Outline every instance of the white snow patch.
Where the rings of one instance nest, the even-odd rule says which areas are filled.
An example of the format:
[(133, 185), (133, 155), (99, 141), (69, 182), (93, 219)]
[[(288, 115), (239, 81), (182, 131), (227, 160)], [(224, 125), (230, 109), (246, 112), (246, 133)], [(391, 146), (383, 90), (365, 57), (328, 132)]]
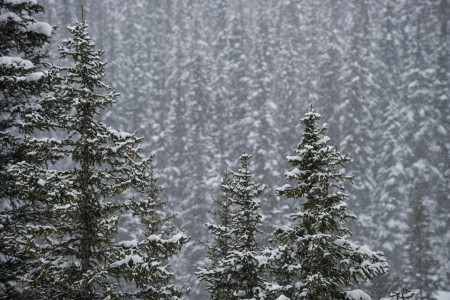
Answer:
[(357, 289), (352, 291), (348, 291), (346, 292), (348, 300), (371, 300), (371, 297), (367, 294), (361, 290)]
[(285, 184), (285, 185), (276, 189), (278, 193), (279, 192), (282, 192), (292, 189), (292, 186), (288, 184)]
[(111, 267), (116, 267), (121, 266), (125, 264), (127, 264), (131, 261), (133, 261), (134, 264), (138, 264), (143, 262), (143, 258), (141, 256), (137, 255), (128, 255), (123, 259), (121, 260), (111, 264)]
[(135, 240), (131, 240), (127, 241), (123, 241), (118, 243), (119, 246), (122, 246), (126, 248), (134, 248), (132, 247), (136, 248), (138, 244), (139, 243)]
[(322, 137), (319, 141), (318, 139), (317, 144), (325, 144), (329, 142), (330, 140), (331, 139), (327, 136)]
[(172, 238), (168, 239), (168, 242), (171, 243), (180, 243), (178, 242), (182, 239), (186, 239), (187, 237), (184, 233), (180, 232), (176, 233)]
[(37, 4), (37, 0), (4, 0), (4, 3), (8, 4), (19, 5), (26, 3), (33, 4), (31, 5), (35, 5)]
[(20, 22), (21, 20), (21, 18), (16, 14), (12, 12), (5, 12), (7, 13), (2, 13), (0, 16), (0, 22), (4, 22), (9, 20), (7, 19), (11, 19), (16, 22)]
[(42, 72), (35, 72), (28, 74), (26, 77), (27, 81), (37, 81), (41, 79), (44, 75), (44, 73)]
[(27, 27), (27, 30), (30, 31), (45, 35), (49, 37), (51, 36), (52, 32), (52, 28), (48, 23), (44, 22), (37, 22), (33, 24), (32, 24)]
[(23, 59), (19, 57), (15, 57), (3, 56), (1, 57), (0, 58), (0, 65), (5, 65), (6, 67), (13, 68), (11, 67), (19, 68), (30, 69), (34, 67), (34, 65), (31, 61)]

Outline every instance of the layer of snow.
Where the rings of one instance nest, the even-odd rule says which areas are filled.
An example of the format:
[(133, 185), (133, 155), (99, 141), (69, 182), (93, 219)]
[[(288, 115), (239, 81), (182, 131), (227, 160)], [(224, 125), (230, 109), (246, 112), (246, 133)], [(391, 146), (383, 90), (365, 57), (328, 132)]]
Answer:
[(37, 81), (41, 79), (44, 75), (44, 73), (42, 72), (35, 72), (31, 73), (26, 76), (26, 80), (29, 81)]
[(118, 243), (118, 245), (122, 246), (126, 248), (128, 248), (137, 247), (138, 243), (136, 240), (131, 240), (127, 241), (123, 241)]
[(7, 19), (11, 19), (16, 22), (20, 22), (22, 19), (16, 14), (12, 12), (7, 12), (0, 14), (0, 22), (4, 22), (9, 20)]
[(19, 5), (21, 4), (28, 3), (34, 5), (38, 4), (37, 0), (4, 0), (4, 3), (7, 4)]
[(367, 294), (361, 290), (357, 289), (352, 291), (347, 291), (346, 294), (347, 294), (347, 298), (351, 300), (371, 300), (371, 297)]
[(119, 267), (125, 264), (127, 264), (131, 261), (133, 261), (134, 264), (139, 264), (143, 262), (143, 260), (141, 256), (137, 255), (127, 255), (126, 257), (119, 261), (115, 262), (111, 264), (111, 267)]
[(3, 65), (9, 68), (15, 67), (18, 68), (30, 69), (34, 67), (34, 65), (31, 61), (23, 59), (19, 57), (15, 57), (4, 56), (0, 57), (0, 65)]
[(168, 240), (169, 243), (180, 243), (178, 242), (182, 239), (187, 239), (187, 237), (183, 232), (179, 232), (174, 235), (174, 236), (169, 239)]
[(283, 186), (276, 189), (277, 191), (278, 192), (282, 192), (292, 189), (292, 186), (288, 184), (287, 184), (283, 185)]
[(325, 144), (329, 142), (330, 140), (331, 139), (327, 136), (322, 137), (319, 141), (318, 139), (317, 144)]
[(50, 37), (52, 32), (52, 28), (48, 23), (44, 22), (36, 22), (36, 23), (29, 25), (27, 28), (28, 31), (37, 32), (35, 33), (43, 34), (49, 37)]

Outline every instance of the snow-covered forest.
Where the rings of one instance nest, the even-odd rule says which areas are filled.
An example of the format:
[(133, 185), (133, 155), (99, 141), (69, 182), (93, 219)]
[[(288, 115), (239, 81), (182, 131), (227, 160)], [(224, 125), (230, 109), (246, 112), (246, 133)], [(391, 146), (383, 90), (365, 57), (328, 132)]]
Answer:
[[(410, 299), (406, 287), (416, 293), (412, 300), (450, 299), (450, 92), (449, 31), (450, 9), (448, 0), (253, 0), (0, 0), (0, 295), (0, 299), (312, 299), (392, 299)], [(310, 274), (321, 274), (323, 281)]]

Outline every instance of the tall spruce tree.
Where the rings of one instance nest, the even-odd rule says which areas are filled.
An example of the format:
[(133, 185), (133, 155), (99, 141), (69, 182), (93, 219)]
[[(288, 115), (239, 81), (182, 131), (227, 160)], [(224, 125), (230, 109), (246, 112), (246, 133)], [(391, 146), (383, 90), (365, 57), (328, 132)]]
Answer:
[[(166, 259), (179, 251), (188, 238), (182, 233), (174, 233), (172, 227), (164, 223), (169, 219), (157, 213), (164, 204), (157, 200), (159, 190), (155, 184), (152, 166), (152, 157), (142, 158), (140, 144), (142, 139), (134, 133), (117, 131), (98, 120), (102, 110), (113, 104), (117, 95), (103, 81), (105, 63), (101, 61), (101, 51), (97, 51), (87, 31), (88, 25), (84, 20), (69, 28), (72, 37), (65, 40), (58, 50), (62, 59), (67, 59), (70, 65), (63, 67), (51, 66), (52, 92), (40, 104), (44, 109), (25, 116), (23, 127), (31, 132), (38, 130), (55, 130), (61, 138), (36, 138), (28, 135), (25, 140), (27, 148), (24, 159), (10, 169), (21, 192), (21, 198), (43, 216), (53, 216), (53, 222), (28, 222), (8, 238), (11, 248), (20, 254), (29, 255), (37, 259), (37, 266), (21, 278), (25, 284), (25, 291), (51, 299), (176, 299), (184, 293), (185, 289), (168, 283), (174, 276), (168, 269)], [(141, 220), (141, 229), (137, 239), (129, 240), (120, 239), (118, 235), (118, 225), (124, 213), (131, 213)], [(70, 164), (63, 171), (57, 163), (66, 159)], [(127, 198), (123, 194), (129, 191), (131, 196)], [(47, 167), (41, 167), (41, 163), (45, 163)]]
[(437, 273), (438, 267), (438, 261), (433, 257), (432, 246), (430, 240), (431, 233), (429, 229), (430, 225), (430, 219), (424, 204), (422, 198), (418, 197), (414, 202), (412, 212), (409, 219), (409, 228), (405, 245), (407, 256), (407, 260), (405, 272), (405, 281), (407, 285), (416, 290), (416, 300), (424, 300), (433, 299), (438, 288), (439, 276)]
[(6, 236), (16, 231), (19, 224), (38, 217), (25, 207), (17, 197), (18, 191), (11, 174), (6, 171), (13, 164), (23, 159), (24, 149), (22, 141), (17, 134), (18, 124), (22, 115), (36, 108), (33, 104), (34, 99), (48, 88), (42, 70), (47, 54), (42, 48), (49, 40), (53, 29), (48, 23), (35, 21), (34, 15), (44, 12), (43, 6), (36, 1), (24, 0), (0, 0), (0, 7), (0, 160), (0, 299), (20, 299), (16, 281), (16, 276), (23, 274), (28, 269), (31, 262), (28, 256), (19, 255), (7, 248)]
[(288, 156), (287, 160), (295, 169), (285, 173), (288, 180), (296, 182), (294, 186), (287, 184), (277, 189), (278, 193), (294, 199), (304, 199), (290, 216), (293, 222), (289, 228), (280, 228), (275, 231), (273, 240), (279, 244), (276, 248), (268, 252), (272, 266), (272, 273), (276, 281), (268, 285), (268, 293), (275, 299), (282, 294), (292, 300), (297, 299), (344, 299), (362, 293), (362, 291), (344, 291), (342, 287), (352, 287), (360, 282), (388, 272), (389, 268), (382, 253), (370, 251), (366, 246), (358, 246), (349, 240), (350, 231), (344, 227), (347, 220), (356, 218), (347, 213), (347, 197), (344, 193), (343, 182), (352, 178), (343, 175), (339, 169), (349, 159), (339, 153), (336, 148), (328, 145), (329, 139), (325, 134), (328, 125), (317, 127), (316, 122), (322, 117), (311, 107), (301, 120), (301, 124), (305, 127), (302, 139), (295, 150), (293, 156)]
[[(228, 228), (219, 228), (222, 232), (230, 237), (226, 255), (217, 261), (213, 261), (213, 265), (209, 267), (199, 268), (197, 274), (203, 280), (213, 284), (209, 287), (215, 287), (214, 291), (223, 292), (228, 291), (226, 298), (210, 298), (214, 299), (264, 299), (264, 282), (262, 276), (262, 265), (260, 261), (259, 247), (256, 240), (256, 234), (261, 231), (257, 228), (261, 225), (261, 216), (258, 211), (260, 204), (255, 198), (261, 195), (265, 189), (264, 185), (254, 183), (249, 168), (249, 162), (252, 156), (247, 154), (240, 155), (241, 167), (237, 172), (232, 172), (233, 178), (223, 184), (222, 189), (226, 194), (232, 206), (230, 211)], [(210, 295), (216, 297), (215, 292)]]

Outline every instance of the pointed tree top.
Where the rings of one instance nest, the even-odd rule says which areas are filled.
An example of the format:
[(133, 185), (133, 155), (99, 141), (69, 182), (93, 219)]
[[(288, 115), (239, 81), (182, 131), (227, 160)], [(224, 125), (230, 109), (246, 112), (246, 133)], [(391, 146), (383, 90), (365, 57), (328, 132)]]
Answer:
[(312, 107), (308, 108), (308, 112), (305, 115), (301, 120), (301, 123), (304, 124), (309, 120), (316, 121), (321, 119), (321, 115), (318, 113), (316, 113), (315, 107), (314, 109), (312, 105), (310, 106)]
[(239, 158), (241, 162), (247, 161), (252, 158), (252, 155), (248, 154), (247, 154), (244, 152)]

